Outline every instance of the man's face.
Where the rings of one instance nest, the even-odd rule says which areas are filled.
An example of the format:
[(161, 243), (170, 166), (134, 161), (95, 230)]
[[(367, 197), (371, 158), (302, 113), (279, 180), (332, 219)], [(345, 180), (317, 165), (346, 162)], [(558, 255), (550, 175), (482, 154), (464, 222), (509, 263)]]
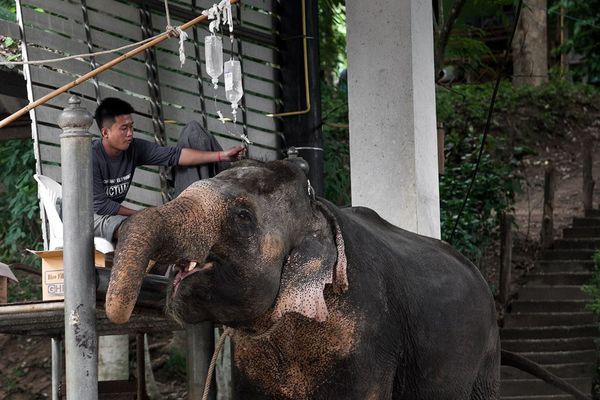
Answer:
[(123, 114), (115, 117), (115, 122), (109, 127), (103, 127), (102, 133), (103, 140), (113, 149), (123, 151), (127, 150), (133, 139), (133, 119), (131, 114)]

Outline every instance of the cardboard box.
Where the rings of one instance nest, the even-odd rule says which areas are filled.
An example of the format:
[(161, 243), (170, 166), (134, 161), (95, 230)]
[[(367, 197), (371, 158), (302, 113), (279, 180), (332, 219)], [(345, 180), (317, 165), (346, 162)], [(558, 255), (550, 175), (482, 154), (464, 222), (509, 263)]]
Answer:
[[(64, 299), (64, 273), (63, 250), (39, 251), (28, 250), (42, 259), (42, 293), (43, 301), (58, 300)], [(106, 254), (96, 250), (94, 264), (98, 267), (106, 267)]]

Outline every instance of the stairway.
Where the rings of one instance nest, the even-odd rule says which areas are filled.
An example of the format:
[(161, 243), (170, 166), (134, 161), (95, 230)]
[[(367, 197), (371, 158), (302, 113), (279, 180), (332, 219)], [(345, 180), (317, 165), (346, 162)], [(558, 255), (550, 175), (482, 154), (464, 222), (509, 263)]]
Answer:
[[(572, 227), (564, 229), (563, 238), (556, 241), (552, 249), (544, 251), (536, 264), (535, 272), (527, 276), (527, 283), (519, 290), (518, 297), (507, 314), (501, 334), (502, 348), (522, 355), (542, 365), (557, 376), (563, 378), (586, 394), (591, 394), (592, 379), (596, 358), (594, 340), (598, 335), (598, 318), (584, 307), (590, 302), (590, 297), (581, 291), (581, 286), (590, 280), (593, 267), (592, 257), (596, 249), (600, 249), (600, 210), (591, 210), (582, 218), (574, 218)], [(501, 400), (567, 400), (573, 397), (526, 373), (504, 365), (501, 370)]]

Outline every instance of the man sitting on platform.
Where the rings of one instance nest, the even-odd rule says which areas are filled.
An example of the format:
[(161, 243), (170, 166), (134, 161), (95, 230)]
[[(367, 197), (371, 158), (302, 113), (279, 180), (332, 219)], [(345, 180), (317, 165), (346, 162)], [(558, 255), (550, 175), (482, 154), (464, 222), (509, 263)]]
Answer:
[[(244, 146), (238, 146), (222, 151), (211, 151), (188, 148), (163, 146), (141, 139), (133, 138), (133, 107), (125, 101), (115, 98), (106, 98), (98, 107), (95, 113), (95, 120), (101, 132), (102, 139), (95, 139), (92, 144), (94, 217), (94, 235), (113, 241), (117, 239), (119, 226), (128, 216), (133, 215), (136, 211), (121, 204), (125, 199), (137, 166), (145, 165), (182, 166), (186, 167), (237, 160), (244, 156)], [(184, 130), (186, 137), (202, 128), (197, 122), (191, 122)], [(204, 131), (205, 135), (210, 135)], [(215, 139), (211, 138), (215, 144)], [(221, 148), (216, 144), (216, 148)]]

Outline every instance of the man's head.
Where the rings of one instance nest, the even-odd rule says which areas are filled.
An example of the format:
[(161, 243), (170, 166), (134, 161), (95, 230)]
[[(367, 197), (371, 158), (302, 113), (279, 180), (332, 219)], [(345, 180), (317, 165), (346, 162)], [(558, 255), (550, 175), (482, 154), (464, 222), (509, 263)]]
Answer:
[(126, 151), (133, 139), (133, 119), (131, 115), (134, 111), (133, 107), (128, 103), (117, 98), (107, 98), (101, 102), (96, 111), (94, 118), (100, 130), (104, 144), (113, 150)]

